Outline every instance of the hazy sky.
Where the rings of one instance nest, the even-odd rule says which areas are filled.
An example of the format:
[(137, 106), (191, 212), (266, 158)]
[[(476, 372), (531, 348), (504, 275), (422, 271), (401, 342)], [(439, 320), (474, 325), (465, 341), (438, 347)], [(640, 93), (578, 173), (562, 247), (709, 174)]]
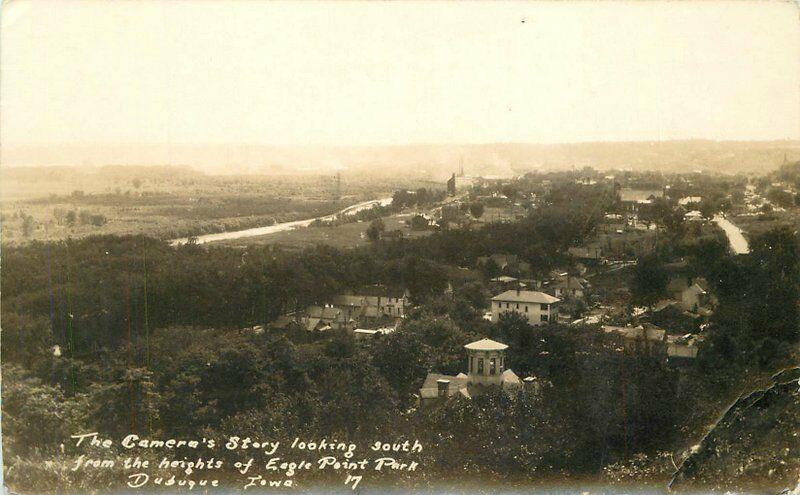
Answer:
[(275, 145), (524, 142), (562, 142), (596, 140), (725, 139), (800, 139), (800, 27), (797, 8), (790, 2), (735, 2), (431, 3), (387, 2), (365, 3), (174, 1), (10, 1), (3, 4), (0, 46), (0, 141), (4, 146), (57, 143), (242, 143)]

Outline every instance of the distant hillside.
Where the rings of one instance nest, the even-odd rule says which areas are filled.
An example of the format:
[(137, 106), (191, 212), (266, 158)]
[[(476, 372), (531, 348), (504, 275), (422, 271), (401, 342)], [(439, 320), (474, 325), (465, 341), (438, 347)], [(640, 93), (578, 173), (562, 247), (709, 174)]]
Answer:
[(786, 156), (790, 161), (800, 160), (800, 141), (779, 141), (727, 142), (700, 140), (683, 141), (551, 144), (517, 144), (513, 143), (452, 145), (425, 144), (419, 145), (356, 147), (324, 146), (305, 147), (235, 146), (212, 145), (202, 146), (177, 145), (18, 147), (2, 149), (2, 164), (7, 165), (109, 165), (174, 164), (189, 165), (212, 173), (272, 173), (319, 172), (340, 169), (358, 169), (380, 174), (413, 173), (439, 179), (457, 170), (461, 162), (467, 174), (508, 176), (528, 171), (592, 167), (600, 169), (661, 170), (667, 172), (682, 172), (698, 170), (734, 173), (767, 173), (782, 165)]

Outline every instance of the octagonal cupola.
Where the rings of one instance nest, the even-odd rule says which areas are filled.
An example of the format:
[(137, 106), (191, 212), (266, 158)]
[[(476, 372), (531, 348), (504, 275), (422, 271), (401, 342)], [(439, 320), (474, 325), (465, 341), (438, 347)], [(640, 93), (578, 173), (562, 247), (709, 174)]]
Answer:
[(468, 374), (469, 382), (474, 384), (491, 385), (493, 384), (500, 385), (502, 381), (502, 375), (505, 370), (505, 350), (509, 347), (506, 345), (487, 338), (464, 345), (468, 352)]

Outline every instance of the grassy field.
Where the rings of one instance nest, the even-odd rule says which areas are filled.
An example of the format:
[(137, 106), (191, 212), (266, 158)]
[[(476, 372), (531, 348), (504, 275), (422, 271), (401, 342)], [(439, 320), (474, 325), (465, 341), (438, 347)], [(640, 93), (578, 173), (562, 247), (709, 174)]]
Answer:
[[(371, 222), (363, 221), (343, 224), (336, 226), (312, 226), (268, 235), (224, 241), (214, 244), (220, 244), (238, 247), (244, 247), (248, 245), (258, 245), (269, 244), (298, 249), (319, 244), (329, 245), (338, 248), (348, 248), (368, 244), (368, 240), (365, 233)], [(413, 231), (405, 226), (404, 221), (409, 217), (407, 213), (383, 218), (387, 231), (399, 230), (406, 237), (417, 237), (429, 235), (433, 231)]]
[(753, 237), (758, 236), (774, 228), (785, 225), (795, 230), (800, 229), (800, 208), (792, 208), (785, 211), (768, 213), (764, 215), (746, 216), (742, 215), (731, 217), (730, 220), (744, 231), (745, 237), (749, 239)]
[(37, 240), (50, 240), (101, 234), (145, 234), (164, 239), (243, 229), (327, 215), (349, 205), (373, 198), (390, 196), (396, 188), (411, 188), (417, 184), (401, 180), (394, 182), (366, 177), (342, 177), (341, 200), (335, 201), (336, 189), (332, 177), (319, 175), (227, 176), (206, 175), (187, 168), (173, 167), (112, 167), (97, 169), (59, 167), (35, 169), (12, 169), (3, 171), (3, 195), (0, 210), (3, 244), (17, 244)]

